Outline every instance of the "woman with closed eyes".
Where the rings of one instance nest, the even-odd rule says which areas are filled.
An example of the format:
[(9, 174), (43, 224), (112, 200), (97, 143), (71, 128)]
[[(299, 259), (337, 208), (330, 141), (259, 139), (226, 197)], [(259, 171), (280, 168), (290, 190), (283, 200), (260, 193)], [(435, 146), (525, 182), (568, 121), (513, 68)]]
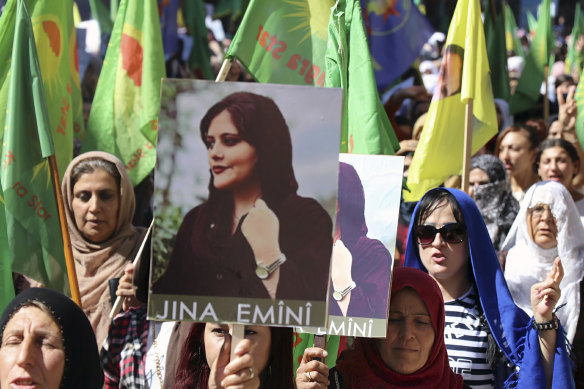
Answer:
[(444, 336), (451, 368), (462, 375), (466, 384), (474, 388), (573, 388), (574, 384), (562, 326), (558, 323), (553, 311), (560, 297), (559, 284), (563, 277), (563, 269), (559, 261), (537, 282), (531, 286), (530, 303), (533, 314), (532, 319), (514, 303), (506, 283), (484, 221), (475, 203), (466, 193), (455, 189), (438, 188), (425, 193), (414, 211), (408, 237), (404, 265), (424, 270), (439, 284), (444, 300), (446, 315)]
[(326, 295), (328, 269), (332, 248), (332, 222), (330, 217), (317, 201), (296, 195), (298, 187), (292, 165), (292, 146), (288, 126), (278, 107), (270, 98), (247, 92), (237, 92), (226, 97), (208, 110), (200, 124), (201, 139), (206, 145), (210, 172), (209, 199), (186, 214), (177, 235), (176, 240), (166, 272), (153, 286), (154, 293), (306, 300), (324, 300)]
[(135, 199), (132, 185), (122, 162), (116, 157), (108, 153), (96, 151), (85, 153), (75, 158), (69, 165), (63, 178), (62, 191), (67, 210), (66, 214), (81, 297), (82, 307), (93, 326), (100, 349), (108, 333), (110, 323), (109, 314), (112, 308), (108, 280), (121, 277), (124, 273), (124, 267), (135, 258), (146, 230), (132, 226), (135, 209)]

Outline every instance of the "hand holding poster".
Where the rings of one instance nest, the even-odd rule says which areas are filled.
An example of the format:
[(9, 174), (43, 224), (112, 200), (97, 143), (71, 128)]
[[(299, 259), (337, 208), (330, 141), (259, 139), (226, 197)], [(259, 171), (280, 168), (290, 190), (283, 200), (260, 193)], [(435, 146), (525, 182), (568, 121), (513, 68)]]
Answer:
[(232, 83), (224, 84), (186, 80), (165, 80), (163, 84), (155, 200), (156, 223), (154, 228), (152, 290), (148, 317), (159, 320), (230, 322), (284, 326), (321, 325), (325, 322), (326, 299), (332, 243), (332, 218), (335, 202), (340, 124), (341, 90), (331, 89)]

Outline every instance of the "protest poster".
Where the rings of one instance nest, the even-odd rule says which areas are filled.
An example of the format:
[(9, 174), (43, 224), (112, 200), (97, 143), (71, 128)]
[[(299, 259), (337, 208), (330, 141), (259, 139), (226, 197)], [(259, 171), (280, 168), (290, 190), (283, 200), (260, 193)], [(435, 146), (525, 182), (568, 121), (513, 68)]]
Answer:
[(248, 83), (217, 83), (195, 80), (162, 80), (161, 107), (155, 176), (153, 250), (148, 318), (155, 320), (226, 322), (280, 326), (321, 326), (325, 324), (327, 295), (337, 188), (338, 158), (341, 119), (342, 89)]
[(386, 331), (390, 281), (393, 265), (404, 161), (403, 157), (391, 156), (348, 154), (339, 154), (339, 178), (338, 201), (331, 270), (331, 283), (329, 291), (329, 315), (327, 327), (318, 329), (300, 328), (299, 331), (323, 334), (368, 337), (386, 337)]

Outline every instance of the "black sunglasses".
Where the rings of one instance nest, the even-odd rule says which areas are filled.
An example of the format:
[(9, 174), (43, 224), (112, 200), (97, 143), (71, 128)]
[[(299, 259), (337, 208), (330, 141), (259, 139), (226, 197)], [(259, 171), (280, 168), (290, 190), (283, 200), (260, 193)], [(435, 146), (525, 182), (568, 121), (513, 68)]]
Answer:
[(465, 226), (461, 223), (447, 223), (438, 229), (431, 225), (418, 225), (415, 230), (418, 244), (421, 245), (430, 245), (434, 240), (438, 232), (444, 241), (448, 243), (454, 244), (463, 242), (466, 235), (466, 231)]

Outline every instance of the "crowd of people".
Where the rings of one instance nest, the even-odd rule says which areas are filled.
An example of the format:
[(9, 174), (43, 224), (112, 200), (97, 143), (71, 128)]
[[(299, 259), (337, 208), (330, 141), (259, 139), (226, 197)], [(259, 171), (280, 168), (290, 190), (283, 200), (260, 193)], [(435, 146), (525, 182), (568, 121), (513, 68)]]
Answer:
[[(122, 162), (115, 156), (98, 151), (81, 154), (70, 163), (61, 183), (83, 309), (64, 296), (18, 274), (17, 295), (0, 317), (0, 387), (75, 388), (282, 388), (286, 389), (341, 388), (584, 388), (584, 169), (580, 169), (584, 152), (575, 134), (577, 115), (575, 96), (578, 73), (565, 68), (560, 43), (549, 84), (554, 85), (550, 119), (546, 122), (537, 107), (527, 115), (511, 116), (507, 102), (495, 98), (500, 133), (471, 159), (469, 193), (461, 191), (456, 176), (428, 192), (416, 203), (401, 203), (385, 339), (353, 338), (331, 369), (323, 362), (329, 351), (316, 347), (306, 348), (295, 373), (293, 369), (293, 329), (246, 325), (244, 339), (233, 345), (231, 323), (156, 322), (147, 319), (150, 250), (139, 247), (151, 244), (145, 228), (135, 225), (135, 216), (149, 213), (137, 206), (136, 194)], [(356, 283), (331, 308), (331, 313), (384, 318), (378, 303), (388, 291), (382, 265), (392, 257), (379, 241), (367, 237), (362, 184), (351, 165), (340, 163), (336, 231), (327, 220), (309, 223), (303, 242), (279, 242), (277, 229), (290, 230), (290, 219), (302, 219), (303, 210), (316, 205), (296, 195), (297, 185), (292, 170), (284, 177), (270, 177), (271, 159), (292, 153), (280, 139), (267, 146), (267, 125), (246, 117), (228, 99), (216, 104), (199, 129), (211, 162), (223, 158), (220, 148), (238, 147), (257, 161), (243, 177), (255, 185), (240, 187), (237, 181), (210, 181), (210, 200), (192, 211), (203, 215), (183, 225), (176, 247), (190, 247), (193, 234), (207, 235), (211, 243), (193, 251), (208, 262), (196, 262), (191, 256), (173, 252), (173, 271), (182, 274), (193, 266), (208, 267), (212, 261), (198, 252), (211, 253), (217, 235), (224, 244), (236, 237), (254, 264), (259, 259), (257, 230), (264, 236), (266, 219), (276, 231), (267, 257), (287, 259), (286, 270), (299, 263), (294, 254), (302, 246), (301, 259), (316, 253), (308, 241), (327, 241), (325, 256), (341, 267), (338, 252), (351, 256), (357, 267), (341, 272), (333, 270), (333, 284)], [(444, 35), (436, 34), (425, 47), (418, 69), (410, 69), (403, 78), (412, 78), (414, 85), (395, 89), (385, 100), (385, 109), (401, 142), (398, 152), (406, 161), (404, 176), (415, 152), (435, 86)], [(321, 279), (312, 282), (300, 273), (311, 264), (301, 265), (297, 277), (281, 281), (278, 267), (261, 280), (250, 274), (250, 289), (271, 299), (309, 290), (296, 279), (327, 287)], [(222, 45), (229, 41), (211, 39), (214, 67), (217, 72)], [(521, 61), (510, 52), (509, 66), (512, 85), (517, 80)], [(218, 119), (229, 124), (231, 140), (215, 134)], [(241, 66), (234, 65), (229, 80), (249, 80)], [(284, 200), (297, 204), (287, 217), (277, 208)], [(112, 320), (110, 314), (117, 296), (123, 300), (122, 310)], [(95, 75), (89, 66), (84, 90), (90, 94)], [(162, 278), (158, 287), (175, 288), (174, 280)], [(344, 219), (355, 213), (361, 215), (357, 226)], [(195, 288), (206, 288), (204, 270)], [(274, 143), (282, 147), (281, 151), (267, 155)], [(234, 287), (228, 278), (219, 288)], [(255, 100), (252, 94), (243, 93), (239, 98)], [(285, 193), (273, 193), (273, 187), (288, 189)], [(287, 128), (284, 121), (281, 135), (285, 140)], [(217, 227), (208, 234), (206, 224)], [(363, 277), (373, 284), (366, 287)]]

